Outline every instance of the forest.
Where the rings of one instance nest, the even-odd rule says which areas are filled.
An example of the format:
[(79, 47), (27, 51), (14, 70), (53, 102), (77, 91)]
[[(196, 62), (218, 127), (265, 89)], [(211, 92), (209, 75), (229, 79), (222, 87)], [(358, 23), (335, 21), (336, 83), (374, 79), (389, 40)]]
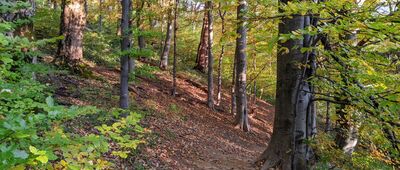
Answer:
[(51, 169), (59, 170), (124, 169), (260, 169), (264, 170), (345, 169), (395, 170), (400, 168), (400, 0), (0, 0), (0, 170)]

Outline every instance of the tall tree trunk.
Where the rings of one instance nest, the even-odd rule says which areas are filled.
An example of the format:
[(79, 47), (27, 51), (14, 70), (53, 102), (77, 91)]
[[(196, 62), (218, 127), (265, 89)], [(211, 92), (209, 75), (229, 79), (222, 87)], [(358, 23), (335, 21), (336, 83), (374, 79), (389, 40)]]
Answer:
[(160, 69), (165, 70), (167, 69), (168, 63), (168, 58), (170, 50), (171, 42), (172, 33), (173, 33), (172, 29), (172, 25), (171, 12), (169, 12), (168, 16), (167, 31), (165, 40), (163, 50), (161, 55), (160, 64)]
[(173, 52), (174, 56), (173, 61), (173, 83), (172, 96), (176, 97), (176, 88), (177, 84), (176, 80), (177, 64), (177, 52), (176, 41), (177, 37), (176, 33), (178, 29), (177, 23), (177, 19), (178, 7), (179, 0), (175, 0), (174, 15), (174, 32), (173, 36), (174, 46)]
[[(85, 18), (87, 18), (88, 14), (88, 9), (89, 11), (88, 6), (88, 0), (84, 0), (84, 6)], [(88, 21), (88, 20), (87, 19), (87, 21)]]
[(102, 16), (103, 8), (103, 1), (105, 0), (99, 0), (99, 9), (98, 24), (98, 28), (99, 32), (102, 32), (103, 22), (103, 14)]
[(205, 73), (208, 63), (208, 44), (209, 30), (208, 25), (209, 27), (208, 20), (208, 16), (206, 11), (204, 14), (202, 30), (200, 40), (200, 42), (197, 53), (196, 64), (195, 69), (199, 70), (201, 72)]
[(236, 76), (236, 69), (237, 65), (236, 60), (236, 55), (233, 56), (233, 62), (232, 60), (233, 66), (232, 73), (231, 90), (231, 114), (234, 115), (236, 114), (236, 99), (235, 88), (236, 80), (235, 82)]
[[(138, 46), (140, 50), (140, 51), (144, 50), (145, 46), (145, 41), (142, 31), (143, 31), (142, 26), (142, 12), (144, 7), (145, 1), (143, 0), (140, 1), (140, 6), (137, 11), (137, 21), (136, 19), (137, 23), (136, 22), (139, 33), (138, 38)], [(140, 61), (141, 60), (144, 60), (144, 56), (139, 56)]]
[(330, 113), (330, 102), (326, 102), (326, 113), (325, 117), (326, 115), (325, 120), (325, 132), (328, 132), (332, 130), (331, 126)]
[(247, 103), (246, 84), (247, 59), (246, 53), (247, 39), (247, 7), (248, 5), (246, 0), (239, 0), (239, 5), (237, 8), (237, 17), (238, 23), (237, 32), (238, 36), (236, 39), (236, 49), (235, 53), (236, 59), (236, 81), (235, 85), (236, 101), (237, 106), (236, 109), (236, 124), (244, 131), (249, 131), (250, 127), (248, 117)]
[[(218, 61), (218, 75), (217, 82), (218, 80), (217, 94), (217, 105), (220, 105), (221, 100), (222, 96), (222, 63), (225, 50), (225, 45), (223, 41), (221, 41), (221, 52)], [(218, 9), (218, 13), (221, 19), (221, 30), (222, 34), (221, 37), (224, 37), (226, 32), (225, 27), (225, 19), (226, 11), (222, 12), (221, 9), (221, 3), (219, 3)]]
[(208, 18), (208, 34), (209, 32), (208, 41), (208, 84), (207, 103), (209, 108), (214, 109), (214, 93), (213, 74), (213, 68), (214, 58), (212, 53), (213, 35), (213, 19), (212, 12), (213, 6), (212, 1), (207, 1), (206, 3), (206, 7)]
[[(256, 105), (257, 89), (257, 82), (256, 78), (254, 78), (253, 87), (253, 98), (252, 102), (253, 100), (252, 104), (253, 106), (252, 105), (253, 109), (254, 109)], [(254, 55), (253, 64), (253, 69), (255, 73), (257, 68), (256, 59), (257, 55), (255, 53)]]
[[(262, 169), (267, 169), (273, 167), (286, 170), (295, 169), (307, 169), (308, 157), (311, 157), (309, 148), (305, 141), (310, 137), (314, 130), (309, 126), (313, 124), (312, 119), (313, 112), (312, 107), (312, 94), (308, 93), (312, 88), (311, 84), (306, 81), (311, 75), (313, 71), (303, 65), (310, 63), (309, 58), (310, 54), (301, 54), (301, 48), (309, 46), (311, 44), (311, 38), (306, 35), (303, 40), (297, 39), (291, 39), (284, 42), (279, 41), (279, 47), (283, 47), (289, 51), (278, 50), (277, 67), (277, 79), (276, 100), (274, 125), (272, 137), (268, 147), (261, 156), (261, 160), (266, 160)], [(304, 29), (307, 24), (307, 18), (299, 15), (283, 18), (279, 26), (279, 35), (288, 34), (300, 29)], [(280, 0), (281, 5), (286, 4), (288, 0)]]
[(85, 14), (84, 9), (84, 0), (62, 0), (62, 11), (60, 29), (60, 35), (64, 36), (64, 39), (59, 42), (58, 47), (57, 55), (59, 60), (64, 64), (66, 64), (72, 67), (76, 66), (80, 61), (83, 57), (83, 50), (82, 45), (83, 37), (83, 33), (86, 22)]
[[(126, 51), (130, 49), (131, 47), (131, 25), (130, 23), (132, 3), (131, 0), (123, 0), (121, 1), (122, 9), (121, 30), (122, 34), (121, 49), (121, 51)], [(129, 106), (129, 92), (128, 88), (129, 84), (128, 82), (129, 78), (129, 59), (128, 55), (125, 55), (121, 57), (121, 65), (120, 86), (120, 107), (123, 109), (127, 109)]]

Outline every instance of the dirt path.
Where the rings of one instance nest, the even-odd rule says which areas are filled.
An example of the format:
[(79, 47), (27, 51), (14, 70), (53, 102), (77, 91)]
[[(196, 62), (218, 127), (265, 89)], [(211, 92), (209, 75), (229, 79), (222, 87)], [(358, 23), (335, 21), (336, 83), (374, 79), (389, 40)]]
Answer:
[[(159, 73), (156, 80), (143, 79), (136, 89), (140, 89), (139, 94), (142, 98), (139, 102), (154, 110), (160, 114), (148, 117), (145, 121), (146, 126), (159, 136), (155, 147), (147, 147), (143, 153), (143, 160), (151, 167), (165, 169), (254, 169), (251, 163), (259, 156), (264, 149), (272, 131), (273, 107), (267, 103), (260, 101), (250, 119), (252, 130), (250, 133), (245, 133), (238, 129), (234, 129), (233, 122), (234, 117), (229, 113), (229, 103), (230, 99), (229, 95), (224, 95), (221, 107), (214, 112), (206, 107), (206, 86), (189, 79), (183, 75), (179, 75), (177, 80), (178, 90), (178, 96), (174, 98), (170, 96), (171, 83), (171, 76), (164, 73)], [(224, 94), (229, 94), (226, 90)]]
[[(245, 133), (238, 129), (235, 129), (233, 124), (234, 116), (229, 113), (230, 99), (228, 91), (224, 91), (223, 100), (221, 103), (221, 107), (217, 107), (216, 111), (212, 111), (206, 107), (206, 85), (202, 84), (191, 79), (183, 74), (179, 75), (177, 80), (178, 90), (177, 88), (178, 95), (174, 98), (170, 96), (170, 91), (172, 86), (171, 77), (167, 72), (161, 72), (156, 74), (157, 78), (153, 79), (145, 78), (139, 78), (139, 83), (130, 87), (131, 95), (137, 100), (131, 102), (134, 104), (144, 108), (151, 114), (143, 120), (143, 126), (147, 128), (152, 132), (148, 139), (146, 146), (140, 148), (140, 152), (134, 161), (143, 164), (145, 168), (154, 169), (248, 169), (255, 169), (252, 163), (261, 153), (266, 148), (266, 144), (269, 140), (272, 130), (273, 112), (273, 107), (264, 101), (258, 100), (255, 111), (250, 116), (251, 132)], [(76, 87), (78, 89), (88, 88), (94, 94), (77, 94), (85, 97), (89, 100), (78, 100), (67, 95), (71, 104), (85, 105), (114, 106), (118, 105), (117, 99), (110, 98), (109, 96), (118, 94), (119, 74), (118, 70), (98, 67), (92, 69), (95, 77), (101, 77), (101, 80), (94, 80), (88, 79), (80, 80)], [(96, 93), (96, 91), (112, 91), (110, 95)], [(97, 99), (93, 101), (93, 97)]]

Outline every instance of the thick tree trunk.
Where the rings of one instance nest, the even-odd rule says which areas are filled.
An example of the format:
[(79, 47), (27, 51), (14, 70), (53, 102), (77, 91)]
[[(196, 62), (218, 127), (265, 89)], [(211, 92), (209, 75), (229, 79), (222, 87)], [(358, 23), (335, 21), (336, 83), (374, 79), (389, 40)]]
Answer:
[(167, 24), (167, 31), (165, 40), (163, 50), (161, 55), (160, 64), (160, 69), (165, 70), (167, 69), (168, 63), (168, 58), (170, 50), (171, 42), (172, 32), (173, 34), (172, 27), (172, 21), (170, 15), (172, 14), (169, 14)]
[(58, 58), (62, 63), (62, 64), (66, 64), (72, 67), (76, 66), (80, 61), (83, 57), (83, 50), (82, 45), (83, 37), (83, 33), (86, 21), (84, 9), (84, 0), (72, 0), (68, 1), (64, 0), (62, 2), (62, 10), (60, 30), (60, 35), (64, 36), (64, 39), (59, 42), (57, 54)]
[(214, 58), (212, 53), (213, 37), (213, 19), (212, 12), (213, 6), (212, 1), (207, 1), (206, 7), (208, 18), (208, 34), (209, 32), (208, 40), (208, 71), (208, 92), (207, 103), (209, 108), (214, 109), (214, 93), (213, 74), (213, 68)]
[(237, 32), (238, 36), (236, 39), (236, 49), (235, 53), (236, 59), (236, 81), (235, 85), (236, 101), (237, 106), (236, 109), (236, 124), (244, 131), (249, 131), (250, 127), (248, 117), (247, 103), (246, 84), (247, 57), (246, 55), (247, 37), (247, 5), (248, 5), (246, 0), (239, 0), (239, 5), (237, 8), (237, 17), (238, 23)]
[(168, 61), (169, 51), (171, 47), (171, 39), (173, 31), (172, 30), (172, 21), (170, 15), (172, 14), (168, 14), (167, 32), (165, 39), (164, 46), (163, 50), (161, 54), (160, 64), (160, 68), (163, 70), (166, 70), (168, 66)]
[[(130, 23), (131, 13), (131, 0), (123, 0), (121, 1), (122, 9), (122, 15), (121, 24), (122, 36), (121, 47), (121, 51), (126, 51), (130, 49), (131, 47), (131, 27)], [(129, 75), (129, 59), (128, 55), (125, 55), (121, 57), (121, 65), (120, 86), (120, 107), (123, 109), (127, 109), (129, 106), (129, 92), (128, 88), (129, 84), (128, 85)]]
[(173, 61), (173, 83), (172, 96), (176, 97), (176, 88), (177, 84), (176, 80), (177, 64), (177, 50), (176, 43), (177, 37), (176, 33), (178, 29), (177, 20), (178, 6), (179, 0), (175, 0), (174, 15), (174, 32), (173, 36), (174, 46), (173, 52), (174, 56)]
[(199, 70), (201, 72), (205, 73), (208, 65), (208, 44), (209, 30), (208, 25), (209, 27), (208, 20), (208, 15), (206, 11), (204, 14), (202, 30), (200, 40), (200, 42), (197, 53), (196, 64), (195, 69)]
[[(297, 169), (307, 169), (308, 160), (311, 156), (311, 151), (305, 142), (315, 132), (313, 128), (315, 118), (314, 115), (315, 109), (312, 102), (312, 94), (308, 93), (312, 88), (311, 84), (306, 81), (314, 71), (304, 66), (300, 67), (298, 66), (310, 63), (310, 54), (301, 54), (301, 48), (311, 44), (311, 38), (307, 34), (303, 40), (295, 39), (291, 39), (283, 43), (279, 42), (279, 47), (284, 47), (289, 50), (288, 52), (278, 51), (277, 68), (277, 84), (276, 97), (275, 116), (273, 133), (268, 147), (261, 156), (261, 160), (266, 159), (265, 163), (262, 169), (267, 169), (273, 167), (286, 170)], [(304, 29), (308, 23), (308, 19), (303, 16), (292, 16), (289, 18), (283, 18), (279, 26), (279, 35), (287, 34), (300, 29)], [(288, 3), (284, 0), (281, 0), (280, 3)]]

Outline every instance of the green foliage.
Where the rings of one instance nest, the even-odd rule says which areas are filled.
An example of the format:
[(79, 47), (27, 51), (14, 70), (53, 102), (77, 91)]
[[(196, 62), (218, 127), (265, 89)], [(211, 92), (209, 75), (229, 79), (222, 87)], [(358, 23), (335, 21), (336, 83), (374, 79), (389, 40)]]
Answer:
[[(38, 77), (58, 71), (45, 64), (30, 64), (34, 57), (42, 57), (42, 47), (53, 44), (60, 38), (53, 34), (54, 29), (43, 32), (36, 32), (38, 37), (56, 36), (54, 38), (32, 41), (25, 37), (8, 36), (7, 32), (13, 31), (23, 23), (19, 20), (0, 23), (0, 169), (112, 169), (113, 165), (104, 155), (108, 152), (123, 155), (135, 149), (137, 145), (141, 143), (140, 136), (143, 130), (138, 124), (141, 116), (133, 112), (125, 118), (117, 119), (108, 131), (101, 131), (105, 133), (88, 132), (83, 134), (79, 131), (70, 130), (68, 122), (78, 121), (82, 118), (103, 112), (96, 108), (91, 106), (82, 107), (74, 106), (66, 107), (57, 104), (48, 85), (43, 84), (32, 78), (34, 73)], [(54, 12), (42, 9), (38, 11), (36, 28), (44, 30), (50, 26), (43, 18), (49, 14), (53, 17)], [(4, 6), (2, 1), (1, 11), (13, 11), (27, 6), (11, 3)], [(121, 150), (109, 146), (109, 141), (115, 141), (120, 146)], [(99, 121), (103, 117), (97, 117)], [(105, 123), (104, 127), (108, 127)]]
[(160, 71), (159, 67), (151, 66), (147, 64), (137, 64), (137, 65), (135, 69), (131, 75), (129, 77), (131, 82), (132, 81), (138, 82), (138, 77), (141, 78), (156, 79), (155, 73), (158, 71)]
[[(138, 124), (142, 116), (135, 112), (130, 112), (128, 116), (122, 118), (111, 125), (110, 126), (105, 124), (101, 126), (97, 126), (96, 128), (101, 134), (105, 136), (110, 140), (116, 143), (118, 149), (112, 151), (112, 155), (118, 156), (122, 158), (127, 158), (130, 153), (137, 148), (138, 145), (144, 142), (141, 138), (144, 137), (140, 134), (144, 132), (142, 127)], [(121, 111), (124, 112), (126, 111)]]

